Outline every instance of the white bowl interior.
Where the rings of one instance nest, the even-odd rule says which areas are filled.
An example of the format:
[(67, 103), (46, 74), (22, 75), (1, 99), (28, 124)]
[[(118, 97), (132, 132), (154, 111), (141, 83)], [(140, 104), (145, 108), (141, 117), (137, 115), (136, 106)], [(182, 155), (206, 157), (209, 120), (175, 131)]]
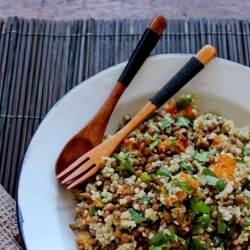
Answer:
[[(21, 230), (27, 249), (37, 250), (52, 249), (77, 249), (74, 242), (75, 234), (67, 225), (74, 222), (76, 202), (70, 199), (71, 193), (67, 191), (57, 182), (54, 172), (54, 167), (57, 157), (65, 144), (75, 133), (79, 131), (98, 110), (114, 86), (125, 65), (122, 63), (98, 74), (79, 85), (62, 98), (50, 111), (42, 122), (31, 141), (24, 159), (19, 181), (17, 201), (19, 209), (18, 214)], [(248, 126), (250, 122), (250, 108), (248, 102), (248, 96), (250, 92), (250, 69), (241, 65), (220, 59), (214, 59), (176, 95), (178, 97), (183, 94), (193, 94), (198, 96), (197, 104), (201, 113), (208, 112), (218, 112), (227, 118), (233, 120), (237, 126)], [(190, 59), (190, 55), (162, 55), (151, 57), (146, 61), (121, 98), (114, 111), (106, 132), (112, 135), (122, 121), (124, 114), (135, 115), (162, 86)]]

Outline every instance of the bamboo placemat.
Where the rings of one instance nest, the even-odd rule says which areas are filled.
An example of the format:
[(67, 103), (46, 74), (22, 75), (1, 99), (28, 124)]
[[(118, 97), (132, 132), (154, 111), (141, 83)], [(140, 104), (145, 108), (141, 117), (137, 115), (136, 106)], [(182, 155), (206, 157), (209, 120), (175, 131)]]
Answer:
[[(60, 22), (45, 20), (27, 20), (15, 17), (4, 20), (0, 19), (0, 159), (0, 182), (7, 191), (14, 197), (16, 189), (16, 182), (23, 155), (35, 130), (49, 109), (67, 92), (79, 83), (104, 69), (129, 59), (142, 34), (150, 22), (150, 19), (136, 20), (123, 20), (119, 19), (107, 21), (97, 20), (78, 20), (66, 22)], [(213, 45), (218, 51), (218, 57), (228, 59), (244, 65), (250, 66), (250, 20), (241, 20), (229, 19), (225, 20), (205, 19), (191, 19), (189, 20), (169, 20), (168, 25), (155, 49), (153, 50), (152, 55), (166, 53), (190, 53), (194, 54), (207, 43)]]

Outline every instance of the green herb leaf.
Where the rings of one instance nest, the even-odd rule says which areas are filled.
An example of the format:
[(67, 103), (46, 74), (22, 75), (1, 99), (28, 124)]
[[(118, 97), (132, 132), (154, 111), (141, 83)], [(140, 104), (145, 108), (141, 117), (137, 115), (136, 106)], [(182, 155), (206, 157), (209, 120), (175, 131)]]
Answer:
[(100, 194), (100, 197), (98, 199), (104, 206), (103, 200), (102, 202), (103, 198)]
[(250, 222), (247, 222), (243, 225), (242, 229), (245, 233), (246, 232), (246, 228), (250, 226)]
[(169, 143), (169, 146), (175, 146), (177, 143), (178, 142), (172, 141)]
[(202, 201), (197, 201), (199, 200), (195, 197), (194, 197), (190, 199), (190, 207), (193, 212), (197, 213), (201, 213), (205, 214), (210, 213), (213, 209), (214, 208), (210, 207), (207, 205)]
[(146, 172), (143, 172), (140, 176), (141, 180), (147, 184), (149, 184), (152, 180), (152, 178), (150, 174)]
[(162, 245), (167, 246), (170, 241), (170, 237), (162, 233), (158, 232), (151, 238), (152, 245), (153, 244), (155, 246), (162, 246), (160, 247), (164, 246)]
[(171, 126), (171, 125), (167, 119), (165, 119), (160, 122), (160, 125), (161, 123), (160, 128), (162, 131), (167, 128)]
[(218, 214), (217, 219), (217, 233), (219, 234), (221, 234), (225, 233), (226, 229), (227, 229), (227, 225), (222, 218), (221, 214)]
[(172, 179), (172, 175), (171, 174), (166, 168), (162, 167), (161, 168), (157, 170), (156, 175), (158, 175), (162, 176), (163, 175), (168, 177), (170, 182)]
[(146, 196), (142, 197), (142, 198), (138, 200), (141, 204), (144, 204), (145, 200), (147, 203), (147, 205), (150, 204), (151, 199), (148, 197), (144, 197)]
[(242, 153), (243, 153), (244, 156), (247, 156), (250, 150), (250, 148), (245, 148)]
[(90, 211), (89, 215), (90, 217), (94, 216), (95, 212), (99, 209), (95, 204), (93, 204)]
[(169, 229), (170, 233), (169, 238), (170, 238), (170, 242), (172, 243), (176, 241), (181, 241), (179, 242), (185, 243), (185, 240), (182, 238), (176, 235), (175, 228), (174, 227), (170, 227)]
[(233, 228), (229, 227), (228, 227), (224, 234), (221, 235), (223, 238), (224, 239), (226, 240), (231, 238), (234, 234)]
[(182, 170), (184, 172), (188, 174), (193, 174), (194, 169), (190, 163), (186, 160), (178, 162), (178, 164)]
[(214, 174), (211, 170), (207, 168), (208, 169), (204, 169), (202, 173), (208, 182), (208, 184), (214, 186), (218, 192), (222, 192), (225, 188), (227, 184), (221, 179)]
[(132, 220), (135, 221), (136, 224), (139, 224), (146, 220), (143, 216), (140, 215), (137, 211), (132, 208), (129, 208), (128, 210), (131, 215)]
[(119, 161), (120, 163), (124, 161), (123, 160), (118, 154), (114, 154), (110, 157), (113, 158)]
[(241, 159), (235, 158), (234, 159), (235, 161), (239, 163), (246, 164), (247, 162)]
[(201, 152), (195, 151), (195, 153), (193, 157), (193, 158), (199, 162), (199, 163), (204, 164), (206, 163), (206, 160), (209, 155), (209, 152)]
[(192, 125), (191, 121), (187, 118), (182, 116), (180, 116), (177, 118), (176, 125), (177, 126), (184, 127), (188, 127)]
[(118, 165), (118, 169), (122, 171), (125, 171), (123, 170), (131, 172), (133, 175), (135, 172), (135, 170), (133, 166), (130, 162), (131, 161), (125, 160), (127, 161), (123, 161), (119, 167)]
[(174, 183), (173, 185), (180, 188), (181, 189), (185, 192), (187, 192), (192, 191), (192, 187), (189, 180), (185, 181), (175, 182)]
[(150, 115), (146, 120), (154, 120), (156, 118), (156, 114), (154, 113)]
[(204, 229), (209, 228), (207, 227), (211, 226), (211, 220), (210, 215), (204, 215), (197, 218), (197, 223), (194, 227), (192, 232), (193, 234), (197, 234), (199, 229), (203, 228)]
[(189, 106), (192, 102), (193, 99), (197, 98), (196, 96), (192, 95), (189, 97), (183, 97), (181, 98), (177, 101), (176, 102), (177, 110), (180, 111), (184, 109)]
[(158, 145), (159, 143), (159, 139), (158, 138), (152, 142), (152, 143), (148, 146), (152, 149)]
[(208, 241), (206, 244), (202, 244), (198, 239), (193, 237), (192, 240), (192, 244), (191, 242), (192, 248), (194, 250), (205, 250), (209, 249), (210, 245), (210, 244)]
[(162, 250), (163, 247), (161, 246), (152, 246), (148, 249), (151, 250)]

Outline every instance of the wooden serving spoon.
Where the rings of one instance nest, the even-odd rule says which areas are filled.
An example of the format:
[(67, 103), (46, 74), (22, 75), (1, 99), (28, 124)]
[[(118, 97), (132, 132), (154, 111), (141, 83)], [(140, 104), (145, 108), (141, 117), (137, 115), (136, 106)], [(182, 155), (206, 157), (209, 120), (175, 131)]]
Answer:
[(145, 31), (130, 59), (114, 88), (106, 101), (100, 109), (96, 114), (84, 128), (79, 131), (76, 135), (72, 137), (64, 147), (59, 156), (56, 162), (55, 167), (55, 174), (58, 175), (66, 168), (77, 159), (98, 145), (102, 142), (107, 125), (113, 110), (122, 94), (126, 88), (130, 83), (139, 69), (151, 52), (157, 43), (161, 35), (167, 24), (167, 21), (164, 16), (157, 14), (151, 22), (149, 26)]
[[(82, 183), (93, 176), (99, 169), (99, 164), (103, 156), (110, 156), (114, 151), (121, 141), (135, 128), (142, 122), (151, 114), (158, 108), (160, 107), (168, 100), (198, 73), (216, 54), (216, 50), (210, 45), (206, 45), (195, 56), (191, 58), (171, 80), (158, 92), (153, 96), (150, 100), (129, 123), (125, 126), (109, 139), (104, 142), (82, 156), (73, 163), (67, 169), (57, 176), (58, 180), (59, 178), (66, 177), (61, 183), (67, 185), (67, 189), (73, 188)], [(70, 185), (67, 184), (71, 181)]]

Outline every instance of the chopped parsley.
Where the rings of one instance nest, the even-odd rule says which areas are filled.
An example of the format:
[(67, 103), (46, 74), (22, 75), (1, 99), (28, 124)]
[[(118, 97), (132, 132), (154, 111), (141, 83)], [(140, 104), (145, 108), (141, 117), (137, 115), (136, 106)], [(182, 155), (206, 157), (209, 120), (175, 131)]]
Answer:
[(197, 201), (199, 200), (195, 197), (194, 197), (190, 199), (190, 207), (193, 212), (198, 213), (208, 214), (209, 213), (213, 210), (213, 207), (211, 207), (206, 204), (202, 201)]
[(199, 162), (199, 163), (204, 164), (206, 163), (206, 160), (210, 153), (208, 152), (201, 152), (195, 151), (195, 153), (193, 157), (193, 158)]
[(177, 118), (176, 125), (177, 126), (184, 127), (188, 127), (192, 125), (191, 121), (187, 118), (182, 116), (180, 116)]
[(153, 246), (154, 247), (150, 247), (150, 250), (158, 250), (158, 249), (160, 250), (164, 247), (170, 246), (170, 240), (169, 236), (166, 235), (160, 232), (158, 232), (151, 238), (151, 242)]
[(176, 235), (174, 227), (170, 227), (169, 230), (170, 234), (168, 235), (164, 234), (160, 232), (157, 232), (151, 239), (151, 241), (153, 245), (154, 246), (149, 249), (152, 250), (156, 250), (160, 249), (160, 250), (164, 247), (170, 246), (170, 243), (172, 243), (178, 240), (179, 241), (183, 243), (185, 243), (185, 240), (180, 237), (179, 237)]
[(166, 119), (165, 119), (161, 121), (160, 124), (160, 128), (162, 131), (167, 128), (171, 126), (170, 122)]
[(139, 215), (141, 214), (139, 213), (135, 210), (133, 208), (129, 208), (128, 210), (130, 214), (133, 221), (135, 221), (136, 224), (139, 224), (146, 220), (143, 216)]
[(181, 189), (183, 190), (181, 191), (187, 192), (192, 191), (192, 187), (189, 180), (185, 181), (175, 181), (173, 185), (180, 188)]
[(198, 239), (193, 237), (192, 239), (191, 246), (192, 244), (192, 249), (195, 250), (205, 250), (209, 249), (210, 245), (210, 243), (208, 242), (204, 244), (199, 241)]
[[(138, 200), (141, 204), (146, 204), (143, 202), (147, 202), (147, 207), (150, 203), (151, 199), (148, 197), (145, 196), (143, 197), (142, 198)], [(149, 205), (149, 207), (150, 207), (150, 206)]]
[(169, 146), (174, 146), (178, 143), (176, 141), (170, 141)]
[(247, 156), (250, 150), (250, 148), (245, 148), (242, 152), (244, 156)]
[(203, 228), (204, 229), (205, 229), (211, 226), (211, 220), (210, 215), (204, 215), (202, 216), (201, 216), (197, 218), (197, 222), (194, 227), (192, 232), (193, 234), (197, 234), (199, 229)]
[(194, 169), (192, 165), (186, 160), (178, 162), (178, 164), (183, 172), (187, 173), (188, 174), (193, 174)]
[(94, 204), (93, 204), (90, 211), (89, 216), (92, 217), (93, 217), (95, 213), (99, 208), (99, 207)]
[(221, 179), (214, 174), (211, 170), (207, 168), (208, 169), (204, 169), (202, 173), (207, 181), (208, 181), (208, 184), (214, 186), (218, 192), (222, 192), (225, 188), (227, 184)]
[(235, 161), (239, 163), (246, 164), (247, 162), (243, 160), (238, 158), (234, 158)]
[(180, 111), (184, 109), (189, 106), (192, 102), (193, 99), (197, 98), (196, 96), (192, 95), (189, 97), (182, 97), (177, 101), (176, 102), (176, 106), (178, 111)]
[(124, 160), (118, 168), (119, 170), (124, 171), (124, 170), (127, 171), (131, 172), (133, 175), (135, 172), (135, 170), (133, 166), (130, 162), (129, 160)]
[(162, 167), (161, 168), (157, 170), (156, 175), (158, 175), (163, 176), (163, 175), (168, 177), (171, 182), (172, 178), (172, 175), (171, 174), (166, 168)]
[(222, 218), (221, 214), (218, 214), (217, 219), (217, 233), (219, 234), (221, 234), (225, 233), (226, 229), (227, 229), (227, 225)]
[(159, 143), (159, 139), (158, 138), (152, 142), (152, 143), (148, 146), (152, 149), (158, 145)]

